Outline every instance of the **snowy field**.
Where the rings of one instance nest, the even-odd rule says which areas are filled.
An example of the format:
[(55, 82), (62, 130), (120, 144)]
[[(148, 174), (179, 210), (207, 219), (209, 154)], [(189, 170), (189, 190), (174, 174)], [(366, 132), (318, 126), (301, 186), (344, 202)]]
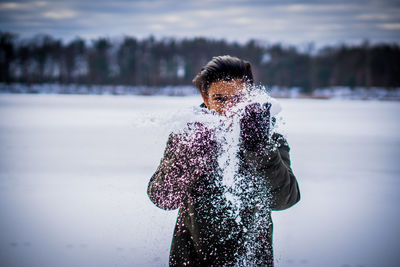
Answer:
[[(163, 118), (185, 106), (200, 105), (199, 96), (187, 97), (171, 97), (44, 95), (18, 95), (0, 94), (0, 266), (32, 267), (95, 266), (167, 266), (169, 249), (177, 212), (159, 210), (148, 200), (146, 193), (147, 184), (162, 155), (169, 129), (156, 123), (146, 123), (149, 118)], [(299, 182), (302, 198), (300, 202), (288, 210), (273, 213), (275, 257), (276, 266), (289, 267), (293, 266), (384, 267), (400, 266), (400, 127), (400, 102), (317, 100), (280, 100), (286, 122), (285, 130), (291, 149), (292, 166)]]

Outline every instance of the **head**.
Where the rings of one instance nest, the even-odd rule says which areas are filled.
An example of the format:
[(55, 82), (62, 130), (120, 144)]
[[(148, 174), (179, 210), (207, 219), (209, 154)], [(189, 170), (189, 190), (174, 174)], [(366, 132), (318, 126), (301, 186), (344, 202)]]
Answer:
[(218, 113), (223, 114), (231, 107), (240, 100), (242, 96), (246, 93), (246, 89), (253, 84), (253, 76), (250, 63), (236, 57), (226, 56), (220, 56), (216, 57), (213, 57), (211, 61), (206, 64), (196, 76), (193, 81), (200, 92), (204, 102), (207, 108), (216, 110)]

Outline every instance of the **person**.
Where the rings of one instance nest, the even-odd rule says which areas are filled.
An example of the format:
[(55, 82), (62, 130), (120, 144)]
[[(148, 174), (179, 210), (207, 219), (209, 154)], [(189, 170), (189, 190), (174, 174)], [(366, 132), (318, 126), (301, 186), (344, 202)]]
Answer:
[[(147, 193), (150, 199), (155, 205), (164, 210), (171, 210), (180, 208), (171, 244), (169, 266), (273, 266), (272, 231), (271, 210), (285, 210), (299, 201), (300, 195), (298, 184), (291, 168), (288, 143), (282, 135), (271, 132), (270, 104), (249, 103), (245, 108), (244, 114), (240, 121), (240, 143), (238, 155), (240, 164), (238, 171), (243, 178), (236, 190), (229, 191), (242, 201), (235, 217), (231, 202), (227, 201), (227, 191), (222, 182), (223, 171), (217, 159), (221, 152), (221, 147), (216, 136), (216, 130), (200, 122), (189, 123), (187, 127), (192, 134), (178, 133), (170, 134), (163, 157), (157, 169), (149, 181)], [(193, 81), (200, 92), (203, 100), (202, 108), (216, 115), (227, 116), (234, 106), (241, 102), (245, 94), (254, 83), (251, 64), (245, 60), (229, 56), (219, 56), (214, 58), (202, 68)]]

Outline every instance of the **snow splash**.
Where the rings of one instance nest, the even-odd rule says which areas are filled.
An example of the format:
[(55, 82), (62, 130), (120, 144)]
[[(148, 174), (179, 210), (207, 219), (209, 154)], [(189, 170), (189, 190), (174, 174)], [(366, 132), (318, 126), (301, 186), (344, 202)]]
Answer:
[[(244, 111), (246, 106), (252, 103), (259, 103), (261, 106), (266, 103), (271, 103), (270, 118), (275, 117), (281, 110), (279, 103), (268, 95), (262, 90), (252, 90), (245, 100), (231, 109), (229, 113), (224, 116), (220, 119), (220, 125), (215, 125), (217, 141), (221, 146), (220, 153), (218, 157), (218, 165), (221, 171), (223, 192), (228, 207), (227, 212), (229, 216), (234, 218), (239, 228), (244, 234), (243, 242), (241, 250), (236, 251), (234, 266), (260, 266), (265, 264), (265, 260), (258, 257), (258, 252), (265, 253), (265, 244), (261, 243), (269, 241), (262, 239), (271, 234), (266, 232), (272, 222), (270, 216), (270, 201), (271, 197), (267, 187), (260, 179), (249, 174), (245, 174), (240, 170), (241, 166), (240, 147), (241, 140), (240, 139), (241, 127), (240, 122), (244, 115)], [(271, 136), (275, 131), (277, 125), (270, 120), (270, 130), (268, 134)], [(254, 213), (251, 222), (249, 222), (248, 213)], [(272, 249), (270, 248), (266, 251), (272, 253)]]
[[(266, 103), (271, 103), (271, 117), (276, 116), (281, 111), (281, 107), (277, 101), (268, 95), (264, 91), (257, 88), (259, 90), (252, 90), (250, 94), (240, 103), (231, 109), (226, 116), (221, 116), (220, 121), (220, 125), (215, 125), (217, 139), (219, 144), (221, 144), (221, 151), (218, 160), (219, 166), (222, 171), (222, 184), (226, 190), (225, 196), (234, 208), (235, 214), (238, 224), (241, 220), (237, 213), (240, 208), (240, 196), (244, 194), (239, 186), (242, 182), (243, 176), (239, 175), (240, 159), (238, 155), (240, 147), (240, 131), (241, 133), (240, 120), (243, 118), (245, 107), (252, 103), (258, 103), (262, 105)], [(270, 136), (274, 131), (275, 128), (270, 121)]]
[[(272, 136), (282, 119), (276, 121), (276, 116), (281, 110), (279, 103), (268, 95), (263, 88), (251, 88), (245, 98), (222, 115), (214, 111), (198, 107), (175, 114), (162, 124), (170, 126), (174, 135), (179, 136), (178, 140), (169, 151), (176, 150), (172, 153), (177, 158), (172, 169), (181, 177), (172, 177), (175, 175), (167, 175), (169, 180), (163, 182), (163, 186), (170, 186), (171, 190), (178, 188), (183, 191), (194, 187), (194, 194), (198, 197), (186, 198), (183, 193), (171, 198), (166, 198), (166, 201), (181, 202), (184, 207), (187, 200), (197, 206), (199, 216), (217, 232), (216, 236), (218, 244), (229, 244), (235, 248), (232, 252), (234, 256), (228, 265), (241, 266), (265, 265), (266, 260), (272, 259), (272, 249), (271, 245), (272, 234), (269, 230), (271, 225), (270, 208), (270, 195), (265, 177), (259, 177), (244, 169), (243, 156), (241, 145), (241, 120), (245, 113), (246, 106), (255, 103), (262, 105), (266, 103), (271, 103), (270, 114), (270, 128), (268, 134)], [(206, 169), (211, 170), (216, 179), (204, 184), (190, 181), (191, 177), (196, 176), (208, 179), (211, 172), (205, 172)], [(201, 248), (206, 252), (212, 244), (206, 244), (213, 238), (212, 233), (210, 237), (199, 238), (198, 242), (206, 245)], [(168, 202), (163, 206), (171, 208), (177, 206)], [(204, 257), (206, 259), (215, 252), (209, 251)], [(181, 223), (183, 228), (178, 230), (184, 232), (187, 225)], [(175, 181), (181, 181), (180, 185), (171, 185)], [(180, 160), (187, 157), (187, 162)], [(218, 155), (208, 155), (207, 152)], [(159, 172), (166, 173), (165, 169)], [(212, 163), (215, 158), (216, 163)], [(160, 198), (164, 197), (160, 193)], [(232, 240), (237, 243), (232, 244)]]

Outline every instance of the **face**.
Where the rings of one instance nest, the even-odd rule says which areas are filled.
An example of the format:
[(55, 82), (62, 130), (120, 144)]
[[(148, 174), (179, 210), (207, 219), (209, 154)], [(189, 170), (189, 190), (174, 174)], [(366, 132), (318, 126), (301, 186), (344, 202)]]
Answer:
[(247, 84), (237, 79), (229, 81), (218, 81), (211, 84), (208, 91), (208, 96), (203, 96), (204, 102), (208, 109), (217, 111), (218, 113), (222, 115), (226, 113), (232, 107), (242, 99), (247, 90)]

